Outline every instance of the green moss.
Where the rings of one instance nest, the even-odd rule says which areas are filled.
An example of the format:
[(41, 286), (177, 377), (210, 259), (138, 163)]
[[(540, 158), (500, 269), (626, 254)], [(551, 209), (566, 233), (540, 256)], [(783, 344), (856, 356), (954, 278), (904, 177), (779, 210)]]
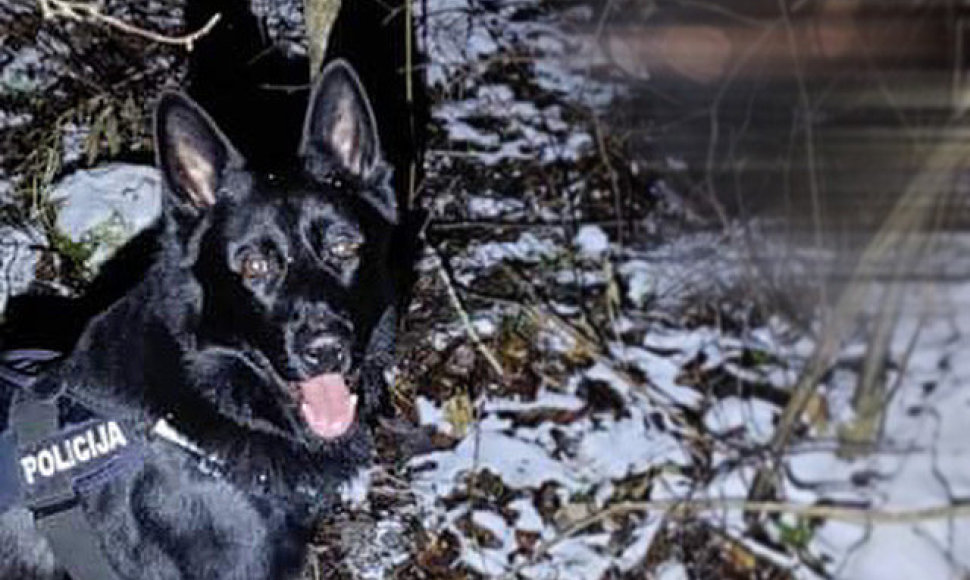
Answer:
[(791, 547), (799, 553), (807, 549), (814, 536), (814, 528), (808, 519), (799, 517), (794, 524), (787, 524), (779, 519), (775, 523), (779, 530), (781, 542)]
[(52, 226), (47, 232), (48, 237), (52, 250), (61, 257), (63, 261), (62, 265), (65, 277), (74, 282), (85, 281), (90, 274), (87, 264), (94, 252), (95, 244), (75, 241)]

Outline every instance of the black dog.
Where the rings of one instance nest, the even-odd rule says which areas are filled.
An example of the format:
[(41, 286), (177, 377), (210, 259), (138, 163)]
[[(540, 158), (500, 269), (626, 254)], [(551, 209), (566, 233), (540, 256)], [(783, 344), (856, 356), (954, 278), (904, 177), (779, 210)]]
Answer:
[[(219, 25), (199, 39), (188, 60), (187, 93), (206, 110), (246, 159), (250, 170), (278, 173), (291, 166), (302, 132), (311, 87), (307, 54), (285, 48), (260, 12), (300, 14), (301, 0), (280, 0), (269, 3), (246, 0), (186, 0), (185, 7), (186, 27), (196, 31), (219, 14)], [(423, 155), (430, 116), (428, 95), (422, 77), (425, 60), (416, 47), (415, 27), (403, 0), (362, 0), (342, 3), (328, 38), (326, 62), (342, 59), (351, 64), (367, 93), (381, 97), (372, 102), (385, 161), (394, 169), (390, 182), (397, 194), (399, 219), (392, 244), (394, 273), (399, 299), (406, 302), (415, 279), (413, 267), (421, 252), (420, 234), (428, 218), (412, 198), (423, 179)], [(39, 289), (10, 298), (0, 326), (0, 349), (40, 348), (69, 353), (90, 320), (130, 290), (143, 276), (157, 250), (156, 232), (149, 230), (125, 246), (79, 297), (61, 297)], [(0, 412), (0, 430), (5, 420)], [(0, 391), (0, 410), (4, 407)]]
[[(11, 424), (0, 443), (16, 449), (16, 465), (0, 465), (0, 472), (20, 471), (21, 488), (12, 507), (0, 506), (0, 578), (54, 578), (67, 569), (99, 569), (89, 558), (54, 552), (35, 526), (77, 536), (77, 527), (56, 523), (65, 508), (76, 510), (90, 534), (102, 560), (117, 578), (284, 579), (299, 572), (312, 519), (333, 504), (338, 487), (368, 461), (371, 449), (368, 425), (385, 387), (384, 373), (392, 362), (397, 300), (388, 257), (397, 208), (371, 108), (356, 75), (346, 63), (337, 60), (326, 67), (312, 91), (296, 163), (275, 173), (253, 171), (200, 107), (184, 96), (168, 94), (158, 104), (155, 125), (156, 151), (166, 190), (164, 214), (150, 235), (158, 249), (145, 278), (89, 324), (71, 354), (29, 388), (16, 393)], [(59, 430), (53, 436), (36, 431), (46, 412)]]

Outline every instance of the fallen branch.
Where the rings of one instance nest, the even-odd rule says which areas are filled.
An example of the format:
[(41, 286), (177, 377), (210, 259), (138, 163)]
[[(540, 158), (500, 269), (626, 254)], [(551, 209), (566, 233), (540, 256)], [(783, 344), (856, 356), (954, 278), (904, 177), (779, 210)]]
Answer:
[(51, 20), (61, 18), (78, 22), (103, 24), (107, 26), (157, 43), (180, 46), (184, 47), (188, 51), (192, 50), (195, 42), (212, 30), (221, 19), (221, 14), (215, 14), (205, 25), (195, 32), (180, 36), (170, 36), (146, 30), (109, 15), (102, 13), (100, 6), (94, 3), (65, 0), (38, 0), (42, 15), (45, 20)]
[(529, 560), (516, 566), (503, 577), (513, 578), (524, 569), (534, 565), (555, 546), (585, 529), (617, 515), (656, 511), (668, 518), (683, 519), (694, 516), (697, 512), (726, 511), (732, 510), (752, 514), (784, 514), (866, 525), (877, 524), (911, 524), (935, 520), (970, 517), (970, 503), (960, 503), (909, 509), (878, 509), (862, 507), (827, 505), (807, 505), (767, 501), (749, 501), (744, 498), (714, 498), (686, 500), (665, 500), (617, 503), (578, 521), (553, 539), (540, 545)]

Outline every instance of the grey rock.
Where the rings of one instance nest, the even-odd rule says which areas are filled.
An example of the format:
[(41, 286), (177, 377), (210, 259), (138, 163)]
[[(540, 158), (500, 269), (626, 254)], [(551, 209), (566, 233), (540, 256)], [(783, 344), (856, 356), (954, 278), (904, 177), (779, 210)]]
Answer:
[(161, 212), (160, 176), (154, 167), (118, 163), (88, 170), (80, 170), (63, 179), (52, 191), (51, 200), (57, 207), (56, 228), (74, 242), (86, 245), (93, 252), (85, 265), (94, 271), (123, 244), (154, 221)]
[(46, 246), (43, 236), (40, 232), (28, 227), (17, 227), (9, 225), (0, 226), (0, 313), (4, 310), (9, 297), (26, 291), (35, 278), (37, 266), (40, 259), (40, 248)]

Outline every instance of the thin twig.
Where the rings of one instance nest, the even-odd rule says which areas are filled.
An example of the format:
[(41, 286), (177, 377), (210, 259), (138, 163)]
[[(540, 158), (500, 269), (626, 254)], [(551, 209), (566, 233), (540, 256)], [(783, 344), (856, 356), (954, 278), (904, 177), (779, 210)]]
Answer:
[(607, 147), (606, 141), (603, 130), (599, 121), (594, 113), (591, 117), (597, 148), (602, 162), (607, 172), (613, 198), (615, 218), (620, 225), (616, 231), (616, 243), (618, 247), (622, 248), (624, 244), (622, 223), (624, 223), (623, 200), (623, 196), (618, 173), (610, 159), (610, 153)]
[(221, 19), (221, 14), (217, 13), (201, 28), (191, 33), (180, 36), (170, 36), (143, 29), (112, 16), (102, 13), (99, 5), (93, 3), (64, 0), (38, 0), (44, 20), (62, 18), (79, 22), (100, 23), (128, 34), (134, 35), (157, 43), (180, 46), (184, 47), (188, 51), (192, 50), (195, 42), (210, 32)]
[(432, 244), (428, 244), (429, 249), (436, 259), (438, 274), (445, 288), (453, 307), (459, 316), (466, 333), (478, 351), (501, 380), (505, 378), (505, 371), (493, 352), (487, 347), (474, 326), (456, 291), (450, 275), (446, 270), (444, 261), (438, 251)]

